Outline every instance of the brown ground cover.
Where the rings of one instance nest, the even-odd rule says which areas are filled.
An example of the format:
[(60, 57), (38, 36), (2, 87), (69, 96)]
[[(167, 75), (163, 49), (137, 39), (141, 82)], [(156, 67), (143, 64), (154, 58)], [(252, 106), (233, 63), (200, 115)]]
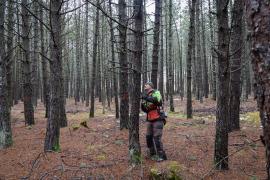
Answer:
[[(114, 117), (114, 111), (105, 110), (106, 114), (102, 114), (102, 108), (101, 103), (97, 102), (96, 117), (92, 119), (88, 118), (88, 109), (82, 103), (75, 106), (73, 100), (68, 100), (67, 107), (68, 127), (61, 129), (61, 152), (51, 153), (43, 153), (43, 146), (46, 130), (46, 120), (44, 117), (44, 107), (40, 102), (35, 112), (36, 124), (31, 127), (26, 127), (24, 123), (23, 110), (23, 104), (20, 103), (12, 108), (12, 121), (13, 137), (14, 143), (12, 147), (4, 150), (0, 150), (0, 179), (149, 179), (149, 173), (152, 168), (158, 169), (167, 167), (169, 163), (176, 162), (181, 165), (181, 174), (183, 179), (266, 179), (265, 167), (264, 148), (262, 144), (259, 140), (261, 130), (256, 113), (256, 102), (252, 100), (242, 103), (241, 108), (242, 115), (241, 118), (241, 130), (231, 133), (229, 137), (229, 162), (230, 170), (226, 171), (214, 171), (213, 166), (214, 143), (215, 129), (215, 102), (210, 99), (201, 104), (195, 100), (193, 104), (194, 108), (194, 119), (189, 120), (184, 117), (185, 101), (175, 98), (176, 113), (169, 113), (168, 122), (164, 129), (163, 143), (169, 160), (159, 163), (146, 158), (145, 129), (144, 117), (142, 116), (140, 122), (140, 139), (143, 156), (141, 165), (134, 167), (129, 165), (128, 160), (128, 130), (119, 131), (119, 123)], [(80, 126), (81, 121), (86, 121), (89, 128)]]

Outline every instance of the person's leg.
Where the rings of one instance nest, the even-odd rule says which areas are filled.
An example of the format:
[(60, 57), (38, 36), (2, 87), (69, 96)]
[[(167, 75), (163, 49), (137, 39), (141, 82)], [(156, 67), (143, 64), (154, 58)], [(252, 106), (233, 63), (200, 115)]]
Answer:
[(162, 136), (163, 126), (164, 126), (163, 121), (156, 121), (155, 123), (154, 121), (153, 128), (153, 133), (154, 145), (156, 152), (156, 154), (162, 159), (160, 160), (165, 160), (167, 159), (165, 151), (163, 149), (163, 145), (161, 140)]
[(147, 122), (147, 126), (146, 139), (147, 146), (149, 150), (149, 155), (151, 156), (155, 155), (155, 151), (153, 141), (153, 123), (151, 122)]

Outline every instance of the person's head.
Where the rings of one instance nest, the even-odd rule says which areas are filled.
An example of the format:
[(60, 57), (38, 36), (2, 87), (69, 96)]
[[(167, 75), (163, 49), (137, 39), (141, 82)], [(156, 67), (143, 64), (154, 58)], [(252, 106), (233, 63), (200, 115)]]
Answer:
[(149, 91), (153, 89), (154, 87), (153, 83), (151, 82), (147, 82), (146, 84), (145, 82), (144, 89), (144, 90)]

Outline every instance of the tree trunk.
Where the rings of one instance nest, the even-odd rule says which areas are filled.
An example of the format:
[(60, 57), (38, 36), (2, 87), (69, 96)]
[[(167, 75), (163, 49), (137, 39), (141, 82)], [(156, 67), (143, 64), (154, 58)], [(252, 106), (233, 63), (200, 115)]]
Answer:
[(211, 81), (212, 85), (212, 99), (215, 100), (216, 100), (216, 94), (217, 96), (216, 91), (216, 61), (214, 55), (214, 35), (213, 24), (213, 20), (211, 12), (212, 12), (211, 5), (211, 4), (210, 0), (208, 0), (209, 10), (209, 19), (210, 33), (211, 49), (211, 62), (210, 62), (212, 66), (211, 71), (212, 69), (212, 83)]
[(231, 43), (231, 49), (230, 51), (232, 55), (231, 58), (231, 62), (230, 89), (230, 106), (229, 104), (230, 109), (229, 111), (230, 115), (228, 127), (229, 131), (238, 130), (240, 130), (240, 119), (239, 115), (240, 111), (241, 86), (241, 63), (242, 55), (243, 37), (242, 30), (243, 22), (242, 24), (243, 11), (243, 7), (244, 3), (243, 0), (238, 0), (234, 2), (231, 23), (232, 21)]
[(22, 0), (22, 27), (22, 37), (23, 43), (22, 41), (23, 55), (24, 55), (23, 60), (23, 91), (24, 111), (25, 121), (26, 125), (32, 125), (35, 123), (34, 120), (34, 111), (32, 97), (32, 88), (33, 90), (31, 79), (31, 64), (29, 55), (30, 51), (29, 30), (30, 32), (29, 21), (29, 14), (27, 9), (29, 9), (29, 4), (28, 0)]
[(258, 105), (260, 111), (261, 119), (263, 127), (263, 138), (265, 142), (266, 150), (266, 162), (267, 164), (266, 169), (268, 177), (267, 179), (270, 179), (270, 99), (269, 92), (270, 88), (269, 69), (270, 67), (269, 63), (270, 47), (269, 41), (270, 33), (269, 29), (270, 15), (269, 17), (270, 11), (270, 6), (269, 2), (265, 1), (251, 0), (246, 1), (247, 8), (248, 22), (249, 28), (251, 32), (252, 52), (252, 64), (254, 73), (255, 81), (255, 93)]
[(47, 151), (60, 151), (60, 144), (59, 140), (60, 132), (60, 128), (62, 120), (62, 111), (63, 107), (62, 96), (64, 96), (63, 87), (62, 61), (61, 58), (62, 54), (61, 34), (62, 29), (61, 18), (61, 14), (62, 0), (50, 0), (50, 24), (51, 30), (50, 43), (51, 59), (50, 63), (51, 81), (50, 109), (49, 117), (47, 122), (47, 126), (45, 139), (44, 150)]
[(197, 100), (200, 100), (200, 103), (203, 103), (203, 96), (202, 91), (203, 93), (202, 74), (202, 65), (201, 52), (201, 48), (200, 25), (200, 6), (201, 0), (197, 0), (196, 5), (196, 18), (195, 16), (196, 22), (196, 28), (195, 26), (196, 34), (195, 32), (196, 36), (195, 35), (196, 52), (195, 65), (197, 70), (196, 73), (196, 81), (197, 87), (196, 96)]
[(201, 18), (202, 34), (202, 40), (203, 56), (203, 72), (204, 70), (203, 75), (203, 87), (204, 97), (207, 98), (208, 98), (209, 93), (209, 89), (208, 72), (208, 66), (206, 54), (206, 41), (205, 43), (206, 39), (205, 34), (206, 33), (205, 30), (205, 21), (203, 7), (203, 0), (201, 3)]
[[(41, 50), (42, 58), (41, 56), (42, 64), (42, 68), (43, 86), (43, 94), (45, 109), (45, 116), (47, 119), (49, 114), (49, 110), (50, 104), (49, 106), (50, 98), (50, 93), (49, 78), (48, 69), (48, 65), (47, 61), (48, 61), (45, 57), (46, 53), (45, 52), (44, 32), (44, 29), (42, 24), (40, 22), (40, 32), (41, 46)], [(44, 19), (43, 14), (44, 9), (40, 6), (39, 15), (40, 20), (43, 22)]]
[[(99, 27), (99, 11), (97, 7), (96, 11), (95, 28), (94, 32), (93, 49), (93, 53), (92, 70), (91, 88), (91, 96), (90, 113), (89, 117), (94, 117), (94, 113), (95, 93), (96, 75), (96, 69), (97, 51), (98, 45)], [(99, 0), (97, 0), (97, 5), (99, 5)]]
[(228, 153), (228, 125), (229, 93), (229, 79), (230, 75), (229, 68), (229, 38), (228, 15), (228, 0), (216, 0), (217, 10), (218, 34), (218, 47), (217, 51), (218, 57), (218, 82), (219, 80), (218, 87), (219, 90), (217, 102), (216, 126), (215, 149), (214, 160), (215, 164), (215, 168), (221, 170), (228, 170), (228, 160), (229, 162)]
[(120, 129), (124, 128), (128, 129), (129, 119), (129, 103), (128, 82), (128, 72), (127, 51), (127, 44), (126, 40), (127, 34), (127, 21), (126, 8), (126, 4), (125, 0), (119, 0), (118, 7), (119, 5), (119, 15), (119, 21), (122, 25), (119, 25), (119, 45), (120, 51), (119, 55), (120, 71), (119, 77), (120, 87)]
[(80, 45), (81, 41), (80, 24), (81, 20), (80, 19), (81, 12), (80, 9), (77, 15), (77, 12), (75, 17), (76, 31), (76, 72), (76, 82), (75, 99), (75, 104), (77, 104), (77, 102), (80, 102), (80, 98), (81, 82), (81, 54)]
[(155, 0), (155, 16), (154, 31), (153, 44), (152, 61), (152, 67), (151, 80), (154, 85), (155, 88), (157, 88), (157, 80), (158, 66), (159, 44), (160, 24), (161, 12), (160, 14), (161, 8), (161, 1), (159, 0)]
[[(117, 72), (115, 68), (115, 54), (114, 41), (114, 37), (113, 22), (111, 18), (110, 20), (110, 35), (111, 51), (112, 61), (113, 77), (113, 85), (114, 93), (115, 103), (115, 107), (116, 119), (119, 119), (119, 106), (118, 89), (118, 83), (116, 73)], [(110, 16), (112, 16), (112, 5), (111, 0), (109, 0), (109, 4)]]
[[(163, 9), (162, 5), (162, 1), (161, 0), (161, 5), (160, 14), (161, 18), (160, 19), (160, 27), (161, 25), (160, 30), (160, 60), (159, 75), (160, 75), (159, 80), (159, 84), (158, 88), (162, 96), (162, 99), (164, 99), (164, 51), (163, 47), (164, 49), (163, 32), (164, 32), (163, 29), (164, 28), (163, 25), (163, 20), (162, 15), (163, 15), (162, 11), (163, 13), (162, 7)], [(145, 21), (144, 23), (146, 23)]]
[(194, 25), (195, 21), (195, 8), (196, 0), (192, 0), (192, 4), (189, 4), (190, 12), (190, 21), (188, 39), (187, 59), (187, 118), (192, 118), (192, 91), (191, 87), (192, 77), (192, 53), (193, 49), (192, 44), (194, 44), (194, 36), (193, 36), (195, 29)]
[(85, 25), (85, 38), (84, 36), (85, 42), (85, 75), (86, 91), (86, 105), (88, 108), (89, 104), (90, 87), (89, 78), (89, 61), (88, 50), (89, 52), (88, 41), (89, 37), (88, 32), (89, 31), (88, 26), (88, 15), (89, 17), (88, 13), (89, 9), (88, 3), (89, 5), (88, 1), (86, 1), (85, 14), (86, 12), (85, 18), (86, 16), (85, 22), (86, 20)]
[(7, 17), (8, 24), (7, 25), (8, 34), (7, 41), (7, 45), (6, 68), (7, 77), (8, 94), (8, 98), (9, 106), (11, 107), (13, 104), (13, 84), (12, 79), (14, 75), (12, 71), (14, 63), (13, 52), (13, 38), (14, 34), (13, 30), (14, 22), (13, 18), (14, 10), (14, 2), (10, 1), (7, 1), (8, 12)]
[(139, 121), (140, 103), (141, 81), (142, 56), (142, 52), (143, 34), (142, 29), (143, 31), (143, 1), (141, 0), (134, 0), (134, 11), (135, 17), (134, 15), (135, 23), (135, 30), (136, 32), (134, 34), (135, 38), (133, 63), (134, 67), (133, 82), (134, 83), (132, 96), (130, 120), (129, 137), (129, 150), (130, 162), (133, 163), (137, 164), (141, 163), (141, 151), (139, 139)]
[(173, 64), (172, 43), (173, 39), (172, 38), (173, 34), (172, 29), (172, 22), (173, 18), (172, 11), (172, 0), (169, 0), (169, 25), (168, 40), (169, 54), (168, 52), (169, 58), (169, 71), (168, 73), (169, 77), (168, 81), (169, 83), (169, 87), (168, 92), (169, 92), (170, 110), (172, 112), (174, 112), (173, 91), (174, 93), (174, 80), (173, 76), (174, 76), (173, 68)]
[[(6, 73), (6, 61), (4, 58), (5, 53), (4, 48), (0, 48), (0, 149), (6, 148), (12, 145), (12, 135), (11, 126), (10, 109), (8, 101), (9, 101), (8, 94), (7, 80)], [(0, 1), (0, 47), (4, 47), (5, 46), (4, 41), (5, 43), (4, 32), (4, 25), (5, 11), (5, 7), (6, 3), (5, 0)]]

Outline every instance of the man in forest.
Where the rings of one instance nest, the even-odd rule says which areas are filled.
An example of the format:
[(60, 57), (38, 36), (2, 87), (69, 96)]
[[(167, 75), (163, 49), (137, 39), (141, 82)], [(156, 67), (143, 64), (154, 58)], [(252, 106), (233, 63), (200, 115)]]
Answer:
[(155, 90), (152, 82), (147, 82), (144, 87), (145, 92), (144, 93), (142, 97), (143, 100), (141, 104), (141, 108), (146, 114), (147, 112), (147, 127), (146, 140), (147, 146), (149, 149), (149, 155), (153, 160), (162, 161), (167, 159), (161, 140), (163, 127), (166, 122), (164, 117), (161, 113), (162, 110), (163, 112), (162, 105), (162, 98), (160, 92), (157, 90)]

